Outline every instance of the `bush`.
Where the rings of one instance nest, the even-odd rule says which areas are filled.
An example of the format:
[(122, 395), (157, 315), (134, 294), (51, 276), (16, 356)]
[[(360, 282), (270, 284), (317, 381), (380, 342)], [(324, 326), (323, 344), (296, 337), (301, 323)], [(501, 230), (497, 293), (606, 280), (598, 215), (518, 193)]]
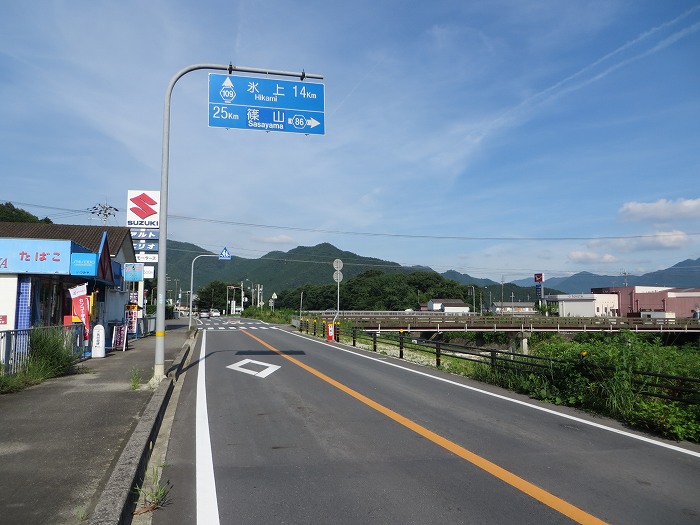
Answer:
[(637, 427), (646, 429), (672, 439), (700, 442), (700, 405), (690, 405), (674, 402), (665, 402), (660, 399), (638, 399), (634, 409), (628, 417), (626, 422)]
[[(643, 394), (639, 391), (659, 395), (664, 393), (661, 388), (635, 383), (640, 378), (633, 373), (640, 371), (696, 378), (700, 378), (700, 354), (697, 349), (689, 346), (682, 349), (662, 345), (659, 336), (627, 332), (616, 334), (580, 334), (571, 343), (559, 338), (543, 341), (535, 347), (534, 354), (563, 361), (551, 378), (552, 385), (545, 391), (557, 392), (561, 401), (565, 404), (575, 406), (609, 416), (639, 428), (650, 430), (668, 438), (680, 440), (700, 441), (700, 405), (667, 400)], [(540, 395), (543, 390), (526, 392), (534, 397), (545, 397)]]
[(290, 325), (291, 323), (292, 317), (296, 315), (295, 311), (291, 309), (278, 309), (274, 311), (268, 309), (262, 308), (249, 307), (242, 312), (241, 317), (262, 320), (262, 321), (274, 324), (281, 324)]
[(14, 392), (30, 386), (38, 384), (50, 378), (68, 374), (72, 371), (75, 361), (71, 341), (71, 334), (60, 327), (36, 327), (31, 330), (29, 345), (30, 351), (26, 369), (13, 376), (0, 376), (0, 393)]

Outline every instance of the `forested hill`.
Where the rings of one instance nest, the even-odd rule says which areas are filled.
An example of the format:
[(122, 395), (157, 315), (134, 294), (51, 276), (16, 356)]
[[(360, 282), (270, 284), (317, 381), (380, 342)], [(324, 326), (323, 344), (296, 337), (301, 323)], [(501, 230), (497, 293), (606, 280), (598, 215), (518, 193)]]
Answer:
[[(298, 309), (302, 298), (305, 309), (324, 309), (335, 308), (337, 300), (337, 286), (333, 279), (333, 260), (343, 260), (341, 291), (341, 308), (365, 310), (404, 310), (436, 298), (461, 299), (478, 311), (483, 307), (488, 308), (491, 302), (508, 301), (535, 301), (535, 287), (523, 288), (512, 284), (476, 279), (470, 282), (467, 275), (457, 274), (458, 279), (450, 279), (426, 267), (406, 267), (394, 262), (360, 256), (351, 252), (343, 251), (326, 242), (312, 247), (298, 247), (287, 252), (273, 251), (258, 259), (247, 259), (234, 256), (231, 261), (221, 261), (215, 256), (198, 259), (195, 264), (195, 291), (199, 293), (203, 302), (201, 306), (223, 309), (226, 299), (226, 285), (236, 284), (247, 279), (246, 288), (252, 284), (263, 284), (265, 304), (273, 293), (277, 293), (276, 307)], [(187, 279), (179, 284), (186, 291), (189, 287), (189, 276), (193, 256), (206, 252), (194, 245), (169, 240), (168, 272), (169, 278)]]
[[(198, 289), (213, 281), (220, 281), (228, 283), (238, 283), (246, 279), (254, 283), (263, 283), (266, 297), (274, 292), (278, 293), (283, 290), (296, 288), (306, 284), (333, 284), (333, 261), (340, 258), (343, 262), (342, 272), (344, 281), (370, 270), (378, 270), (389, 273), (408, 273), (420, 270), (432, 272), (428, 267), (404, 267), (397, 263), (369, 257), (364, 257), (351, 252), (341, 250), (328, 243), (323, 243), (312, 247), (297, 247), (287, 252), (273, 251), (257, 259), (246, 259), (235, 255), (235, 246), (229, 250), (234, 254), (231, 261), (219, 261), (217, 257), (207, 257), (198, 259), (195, 264), (194, 277), (194, 289)], [(181, 288), (189, 289), (192, 258), (200, 254), (214, 254), (192, 244), (168, 240), (168, 277), (179, 280)]]

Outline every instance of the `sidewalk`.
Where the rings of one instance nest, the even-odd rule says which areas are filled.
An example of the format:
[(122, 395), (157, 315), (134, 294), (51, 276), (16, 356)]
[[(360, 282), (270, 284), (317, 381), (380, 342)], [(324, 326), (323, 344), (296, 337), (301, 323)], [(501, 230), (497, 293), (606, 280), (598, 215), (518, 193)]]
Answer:
[[(155, 336), (128, 342), (131, 350), (111, 352), (103, 359), (90, 359), (78, 365), (78, 374), (54, 379), (17, 393), (0, 395), (0, 522), (16, 524), (71, 524), (86, 523), (98, 514), (102, 523), (118, 523), (124, 496), (116, 493), (128, 494), (130, 480), (140, 461), (154, 427), (159, 422), (172, 390), (172, 372), (154, 389), (149, 388), (155, 357)], [(167, 321), (165, 340), (165, 371), (176, 367), (194, 340), (187, 340), (187, 319)], [(140, 388), (132, 389), (132, 371), (139, 371)]]

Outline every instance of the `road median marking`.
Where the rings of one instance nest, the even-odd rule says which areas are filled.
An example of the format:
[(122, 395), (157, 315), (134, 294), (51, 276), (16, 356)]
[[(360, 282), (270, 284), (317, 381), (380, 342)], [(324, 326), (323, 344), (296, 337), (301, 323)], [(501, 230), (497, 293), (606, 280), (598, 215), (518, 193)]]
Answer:
[(607, 523), (592, 515), (484, 458), (449, 440), (345, 385), (314, 368), (288, 355), (248, 332), (242, 332), (270, 350), (310, 373), (398, 423), (431, 441), (529, 496), (582, 525), (603, 525)]

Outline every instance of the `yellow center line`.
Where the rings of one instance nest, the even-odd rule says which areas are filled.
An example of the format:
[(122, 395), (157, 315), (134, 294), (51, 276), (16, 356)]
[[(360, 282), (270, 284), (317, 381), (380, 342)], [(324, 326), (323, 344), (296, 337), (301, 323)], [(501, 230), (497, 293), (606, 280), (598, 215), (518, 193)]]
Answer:
[(242, 332), (267, 348), (324, 381), (395, 421), (492, 475), (582, 525), (605, 525), (605, 522), (535, 485), (488, 460), (443, 437), (354, 390), (308, 365), (288, 355), (248, 332)]

